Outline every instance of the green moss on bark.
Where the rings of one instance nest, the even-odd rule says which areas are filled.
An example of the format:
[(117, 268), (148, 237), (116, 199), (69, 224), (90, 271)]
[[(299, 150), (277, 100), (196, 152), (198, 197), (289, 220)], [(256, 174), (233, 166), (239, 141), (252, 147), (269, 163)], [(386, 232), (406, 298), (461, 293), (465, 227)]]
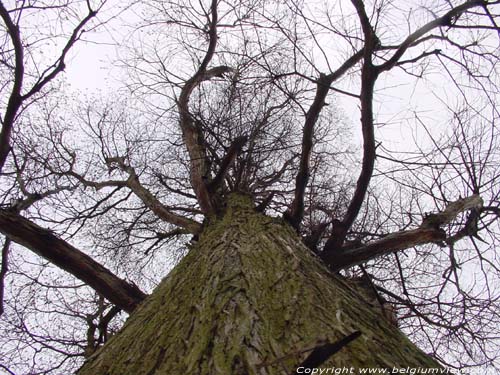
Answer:
[(304, 349), (313, 347), (325, 341), (334, 342), (356, 330), (363, 332), (360, 337), (332, 357), (324, 366), (347, 367), (438, 367), (439, 365), (414, 346), (398, 329), (385, 322), (379, 311), (363, 301), (355, 290), (344, 281), (330, 274), (304, 246), (291, 228), (279, 220), (254, 212), (251, 201), (245, 196), (233, 195), (230, 199), (224, 216), (206, 226), (198, 242), (181, 262), (162, 282), (153, 293), (130, 317), (121, 331), (89, 359), (78, 375), (201, 374), (289, 374), (307, 355)]

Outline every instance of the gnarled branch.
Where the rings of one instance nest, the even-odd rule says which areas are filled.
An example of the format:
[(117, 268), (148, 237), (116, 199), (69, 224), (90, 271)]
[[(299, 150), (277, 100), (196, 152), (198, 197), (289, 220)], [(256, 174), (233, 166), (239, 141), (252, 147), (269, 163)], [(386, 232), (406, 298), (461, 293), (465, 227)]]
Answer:
[(206, 149), (203, 131), (195, 120), (189, 109), (189, 102), (192, 91), (202, 82), (209, 80), (215, 77), (220, 77), (233, 70), (225, 66), (220, 66), (209, 69), (207, 68), (214, 55), (217, 42), (217, 24), (218, 20), (217, 5), (217, 0), (213, 0), (211, 6), (211, 14), (208, 18), (209, 27), (208, 32), (209, 43), (207, 51), (203, 60), (195, 74), (186, 82), (182, 89), (177, 104), (180, 116), (180, 125), (182, 132), (183, 140), (188, 152), (190, 160), (190, 177), (191, 183), (199, 204), (203, 212), (208, 215), (214, 213), (216, 209), (210, 193), (208, 187), (210, 181), (209, 170), (210, 165)]
[(467, 210), (478, 209), (482, 207), (483, 201), (479, 195), (472, 195), (472, 196), (458, 200), (449, 204), (446, 209), (436, 214), (431, 214), (425, 218), (419, 228), (411, 230), (400, 231), (386, 236), (379, 240), (374, 241), (363, 246), (347, 250), (340, 250), (334, 253), (330, 252), (325, 253), (321, 256), (327, 264), (335, 271), (363, 263), (375, 258), (412, 247), (429, 243), (441, 242), (445, 242), (447, 239), (445, 231), (439, 227), (446, 224), (453, 220), (459, 214)]
[(199, 233), (201, 229), (201, 224), (194, 220), (175, 214), (165, 205), (161, 202), (147, 189), (142, 185), (137, 174), (136, 174), (135, 169), (125, 163), (123, 157), (116, 157), (112, 158), (107, 158), (106, 161), (109, 165), (116, 164), (118, 167), (129, 175), (128, 179), (125, 181), (119, 181), (117, 186), (125, 186), (131, 189), (138, 198), (161, 219), (167, 222), (183, 228), (194, 234)]

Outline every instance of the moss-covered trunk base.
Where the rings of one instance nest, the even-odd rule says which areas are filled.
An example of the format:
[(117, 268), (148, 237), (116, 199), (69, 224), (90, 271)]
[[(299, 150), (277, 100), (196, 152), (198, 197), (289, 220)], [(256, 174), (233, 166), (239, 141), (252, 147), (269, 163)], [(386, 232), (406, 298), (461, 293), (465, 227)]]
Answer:
[(322, 366), (354, 368), (378, 367), (382, 368), (435, 367), (440, 366), (414, 346), (399, 330), (385, 321), (378, 309), (371, 306), (347, 283), (329, 273), (302, 244), (294, 232), (280, 221), (254, 212), (249, 200), (241, 196), (232, 196), (223, 218), (207, 226), (198, 242), (181, 262), (162, 282), (154, 292), (130, 317), (121, 331), (87, 361), (77, 374), (82, 375), (119, 375), (162, 374), (166, 375), (217, 374), (290, 374), (309, 355), (305, 350), (326, 342), (335, 342), (355, 331), (361, 331), (362, 335), (334, 355)]

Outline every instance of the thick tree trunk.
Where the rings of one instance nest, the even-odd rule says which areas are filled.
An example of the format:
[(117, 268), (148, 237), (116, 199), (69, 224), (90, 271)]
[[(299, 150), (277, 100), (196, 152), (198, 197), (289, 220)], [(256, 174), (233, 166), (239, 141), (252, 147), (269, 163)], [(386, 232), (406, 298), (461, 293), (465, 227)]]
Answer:
[(364, 301), (362, 295), (344, 280), (331, 274), (304, 246), (291, 228), (280, 220), (267, 217), (254, 211), (249, 199), (241, 196), (231, 196), (224, 218), (207, 226), (198, 242), (181, 262), (162, 282), (152, 295), (145, 300), (129, 318), (122, 330), (88, 360), (78, 373), (82, 375), (199, 374), (292, 374), (311, 352), (306, 350), (328, 343), (334, 343), (356, 331), (362, 332), (360, 336), (331, 357), (322, 367), (364, 368), (368, 367), (395, 368), (417, 367), (426, 368), (440, 366), (414, 346), (399, 330), (384, 319), (379, 309)]

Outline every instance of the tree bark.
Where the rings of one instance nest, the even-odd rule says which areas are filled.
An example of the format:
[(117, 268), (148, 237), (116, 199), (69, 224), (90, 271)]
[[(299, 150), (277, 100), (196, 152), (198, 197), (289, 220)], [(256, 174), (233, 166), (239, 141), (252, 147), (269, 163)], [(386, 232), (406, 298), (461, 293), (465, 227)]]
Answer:
[(298, 365), (309, 362), (311, 353), (330, 352), (334, 354), (314, 363), (323, 362), (322, 367), (375, 368), (440, 367), (437, 363), (417, 348), (395, 327), (385, 321), (379, 308), (373, 306), (363, 299), (363, 294), (345, 280), (329, 272), (301, 242), (294, 230), (281, 219), (271, 218), (256, 212), (250, 200), (242, 195), (232, 195), (229, 199), (224, 216), (208, 224), (188, 254), (129, 318), (120, 332), (90, 358), (79, 371), (79, 375), (225, 374), (294, 374)]

